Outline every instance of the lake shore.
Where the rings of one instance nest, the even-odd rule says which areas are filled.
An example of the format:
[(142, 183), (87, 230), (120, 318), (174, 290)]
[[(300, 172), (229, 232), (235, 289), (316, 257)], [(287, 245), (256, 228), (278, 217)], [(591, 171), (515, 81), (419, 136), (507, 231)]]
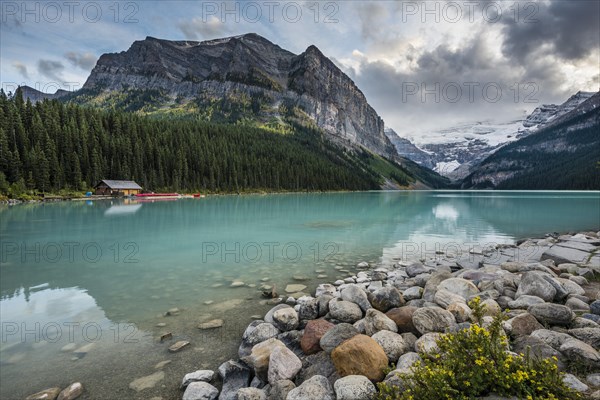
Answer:
[[(10, 198), (0, 194), (0, 205), (7, 205), (11, 206), (21, 204), (29, 204), (49, 202), (76, 201), (90, 200), (94, 201), (103, 200), (120, 200), (129, 199), (129, 197), (117, 196), (98, 196), (86, 197), (83, 193), (79, 195), (69, 195), (51, 194), (47, 197), (33, 196)], [(254, 195), (296, 194), (334, 193), (346, 193), (359, 192), (361, 191), (341, 190), (313, 191), (279, 191), (257, 190), (250, 190), (246, 191), (218, 192), (177, 192), (183, 196), (191, 196), (195, 194), (200, 193), (205, 197), (212, 196), (231, 196)], [(430, 189), (409, 189), (400, 188), (391, 190), (398, 191), (409, 191), (432, 190)], [(381, 189), (381, 191), (387, 191), (391, 189)]]
[[(242, 335), (237, 358), (226, 361), (215, 370), (196, 370), (182, 377), (182, 392), (152, 399), (195, 399), (214, 398), (220, 393), (224, 399), (313, 399), (316, 393), (323, 398), (345, 399), (344, 393), (365, 391), (367, 399), (376, 389), (372, 382), (398, 383), (397, 373), (405, 373), (413, 363), (436, 347), (435, 341), (442, 332), (469, 326), (471, 311), (466, 302), (478, 295), (491, 310), (505, 310), (510, 318), (504, 325), (507, 335), (520, 345), (515, 351), (531, 345), (557, 356), (562, 364), (569, 364), (569, 356), (595, 367), (600, 360), (596, 350), (600, 334), (598, 302), (600, 267), (600, 231), (562, 235), (554, 234), (541, 238), (523, 238), (514, 245), (501, 245), (485, 249), (473, 248), (468, 259), (453, 260), (453, 254), (438, 254), (419, 260), (397, 260), (392, 266), (357, 262), (355, 275), (327, 283), (314, 282), (307, 287), (278, 288), (280, 292), (297, 292), (294, 296), (283, 295), (270, 299), (252, 300), (265, 306), (276, 305), (263, 316), (258, 314)], [(333, 356), (334, 350), (349, 339), (361, 335), (373, 339), (357, 345), (360, 354), (362, 346), (369, 346), (367, 354), (381, 349), (386, 357), (386, 367), (395, 369), (385, 376), (374, 360), (367, 361), (353, 353), (341, 361)], [(568, 324), (545, 319), (549, 317), (528, 308), (538, 303), (571, 309)], [(554, 295), (535, 292), (521, 287), (527, 275), (549, 277), (554, 283)], [(160, 370), (132, 381), (130, 388), (138, 397), (161, 383)], [(580, 375), (576, 378), (569, 376), (569, 381), (589, 395), (596, 389), (597, 376)], [(174, 330), (175, 339), (166, 336), (164, 344), (177, 353), (190, 352), (195, 343), (178, 338)], [(224, 327), (217, 314), (214, 318), (197, 327), (214, 336)], [(578, 352), (560, 352), (566, 338), (563, 334), (569, 335), (577, 346)], [(98, 394), (84, 391), (81, 398), (97, 398)], [(435, 314), (420, 316), (418, 310), (430, 311), (435, 308)], [(585, 255), (589, 257), (574, 260), (573, 255)], [(311, 289), (311, 295), (300, 293)]]
[[(411, 374), (411, 367), (419, 360), (435, 353), (440, 334), (469, 328), (473, 322), (473, 310), (466, 304), (477, 296), (486, 307), (486, 323), (490, 323), (494, 314), (503, 310), (509, 319), (502, 324), (504, 334), (511, 339), (511, 352), (524, 353), (528, 347), (536, 349), (543, 358), (556, 357), (560, 369), (567, 372), (563, 381), (570, 388), (592, 398), (600, 396), (600, 363), (600, 355), (597, 350), (600, 343), (600, 304), (598, 300), (600, 271), (600, 232), (584, 232), (576, 234), (524, 239), (514, 246), (505, 245), (492, 249), (473, 249), (471, 263), (449, 261), (444, 257), (370, 268), (363, 264), (365, 270), (347, 279), (318, 285), (313, 296), (294, 298), (277, 297), (274, 302), (282, 302), (267, 313), (263, 319), (252, 322), (244, 332), (238, 354), (240, 359), (226, 361), (216, 371), (198, 370), (186, 375), (182, 380), (183, 400), (217, 398), (229, 399), (306, 399), (317, 398), (330, 399), (371, 398), (377, 391), (373, 382), (384, 382), (389, 385), (403, 385), (403, 374)], [(586, 366), (585, 373), (571, 368), (574, 363)], [(393, 368), (385, 375), (384, 368)]]

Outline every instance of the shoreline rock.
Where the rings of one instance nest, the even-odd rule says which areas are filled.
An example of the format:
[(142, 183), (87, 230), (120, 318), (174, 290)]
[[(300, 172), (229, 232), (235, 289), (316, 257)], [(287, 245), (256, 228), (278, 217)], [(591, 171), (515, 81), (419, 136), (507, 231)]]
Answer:
[[(378, 267), (362, 262), (356, 265), (362, 270), (349, 278), (319, 285), (313, 296), (307, 295), (298, 298), (294, 306), (280, 304), (271, 309), (262, 320), (253, 321), (246, 330), (240, 346), (240, 361), (231, 360), (224, 364), (236, 366), (240, 378), (232, 382), (223, 372), (224, 383), (220, 398), (305, 400), (310, 399), (369, 399), (377, 392), (374, 383), (385, 381), (391, 384), (400, 384), (396, 372), (410, 372), (410, 367), (423, 356), (437, 350), (436, 342), (443, 334), (468, 327), (473, 316), (468, 302), (477, 296), (488, 310), (484, 319), (489, 321), (494, 313), (504, 311), (511, 317), (502, 324), (503, 331), (513, 339), (511, 351), (524, 353), (529, 347), (540, 357), (557, 357), (559, 369), (565, 372), (565, 384), (589, 396), (597, 396), (600, 389), (600, 375), (592, 373), (585, 375), (567, 369), (570, 364), (584, 365), (592, 371), (600, 371), (600, 299), (591, 297), (586, 288), (589, 281), (600, 278), (600, 232), (583, 233), (522, 240), (516, 245), (501, 245), (452, 259), (427, 259)], [(396, 364), (396, 370), (385, 376), (384, 369)], [(290, 284), (286, 291), (297, 290), (296, 284)], [(183, 395), (186, 400), (203, 398)]]

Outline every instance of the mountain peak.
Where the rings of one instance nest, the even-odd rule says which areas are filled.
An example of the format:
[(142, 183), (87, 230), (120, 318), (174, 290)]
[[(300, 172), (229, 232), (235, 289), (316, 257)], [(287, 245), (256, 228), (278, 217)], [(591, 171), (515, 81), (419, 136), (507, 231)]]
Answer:
[(225, 99), (233, 103), (242, 101), (242, 97), (253, 99), (252, 116), (238, 113), (231, 113), (223, 117), (227, 120), (238, 118), (255, 118), (261, 120), (270, 120), (277, 114), (282, 120), (287, 116), (280, 115), (280, 105), (284, 103), (286, 110), (294, 110), (309, 118), (337, 142), (350, 147), (360, 146), (391, 159), (395, 157), (393, 146), (383, 132), (383, 122), (351, 79), (314, 45), (309, 46), (304, 53), (297, 55), (282, 48), (256, 33), (246, 34), (197, 42), (189, 41), (169, 41), (148, 36), (145, 41), (137, 41), (125, 52), (102, 55), (82, 89), (94, 92), (114, 93), (121, 96), (132, 91), (153, 91), (160, 94), (159, 98), (146, 100), (159, 109), (168, 109), (167, 105), (175, 102), (201, 104), (203, 109)]
[(311, 45), (306, 49), (305, 53), (313, 53), (317, 54), (321, 56), (324, 56), (320, 49), (314, 45)]

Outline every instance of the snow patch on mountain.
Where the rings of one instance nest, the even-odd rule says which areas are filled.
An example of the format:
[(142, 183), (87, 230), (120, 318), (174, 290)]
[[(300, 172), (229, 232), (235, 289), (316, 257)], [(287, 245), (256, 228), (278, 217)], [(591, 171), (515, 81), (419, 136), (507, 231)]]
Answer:
[(435, 167), (434, 170), (435, 171), (442, 175), (447, 175), (456, 170), (461, 164), (461, 163), (456, 160), (453, 160), (449, 162), (438, 162)]
[(427, 167), (432, 168), (442, 175), (455, 179), (462, 179), (468, 175), (472, 167), (506, 144), (513, 142), (530, 134), (560, 118), (573, 110), (592, 96), (595, 92), (578, 92), (561, 105), (543, 105), (536, 108), (527, 118), (517, 118), (506, 122), (492, 121), (476, 121), (438, 130), (420, 133), (401, 133), (399, 140), (393, 141), (396, 146), (399, 154)]
[(445, 129), (418, 134), (408, 134), (404, 136), (416, 145), (426, 150), (429, 145), (444, 144), (462, 144), (469, 141), (479, 140), (484, 142), (489, 146), (494, 146), (511, 141), (516, 140), (515, 136), (526, 131), (522, 119), (508, 122), (478, 121), (463, 124)]

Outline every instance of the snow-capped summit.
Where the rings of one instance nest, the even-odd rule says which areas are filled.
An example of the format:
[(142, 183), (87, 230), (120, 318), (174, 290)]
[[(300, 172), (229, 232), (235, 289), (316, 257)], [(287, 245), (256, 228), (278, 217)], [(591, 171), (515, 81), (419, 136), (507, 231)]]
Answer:
[[(580, 91), (560, 105), (543, 105), (537, 108), (526, 118), (506, 122), (478, 121), (434, 131), (417, 134), (403, 133), (399, 140), (394, 140), (389, 131), (385, 132), (396, 146), (399, 154), (425, 166), (432, 168), (442, 175), (455, 179), (462, 179), (470, 173), (470, 168), (506, 144), (526, 136), (559, 119), (576, 108), (596, 93), (586, 92)], [(392, 130), (395, 135), (401, 136)]]

